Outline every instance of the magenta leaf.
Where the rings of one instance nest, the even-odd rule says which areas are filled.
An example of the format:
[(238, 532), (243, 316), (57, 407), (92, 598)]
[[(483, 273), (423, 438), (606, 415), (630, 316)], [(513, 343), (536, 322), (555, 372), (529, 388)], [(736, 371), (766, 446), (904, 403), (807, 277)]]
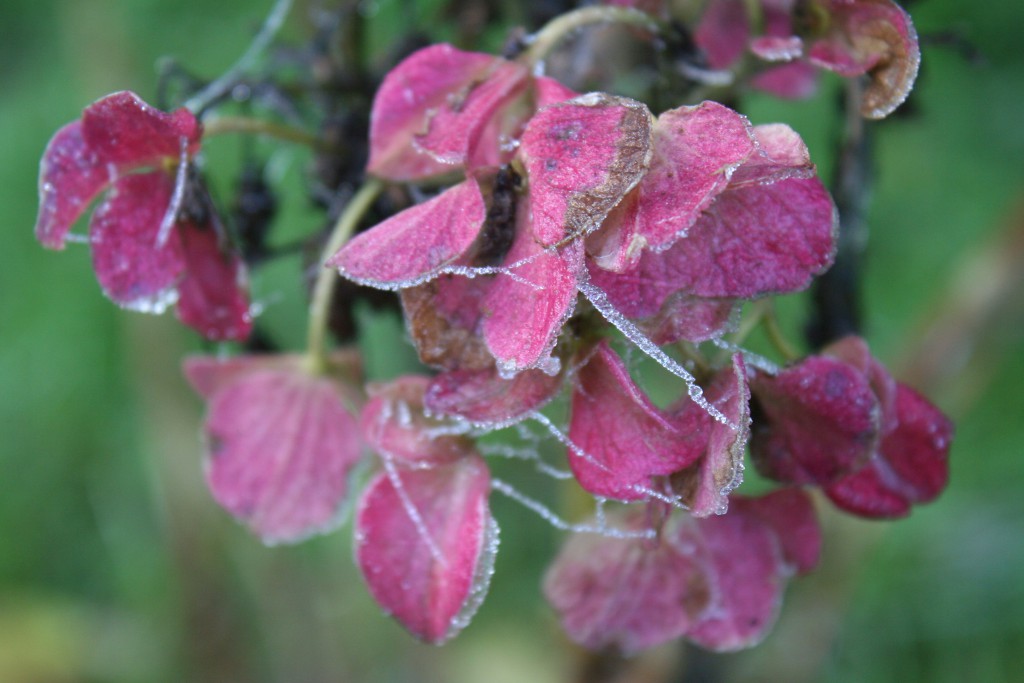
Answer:
[(360, 283), (387, 289), (394, 289), (413, 286), (435, 277), (442, 268), (451, 264), (465, 252), (476, 238), (483, 224), (486, 211), (479, 187), (474, 180), (466, 180), (427, 201), (402, 211), (353, 239), (327, 261), (327, 266), (338, 268), (341, 275)]
[(521, 139), (520, 157), (527, 172), (529, 187), (529, 213), (532, 217), (532, 233), (543, 246), (556, 245), (597, 230), (608, 214), (640, 180), (646, 171), (650, 160), (652, 116), (644, 104), (628, 99), (599, 93), (592, 93), (542, 109), (530, 121)]
[(952, 423), (928, 401), (906, 386), (898, 384), (889, 429), (883, 437), (879, 449), (864, 468), (839, 480), (826, 488), (825, 492), (836, 505), (851, 513), (870, 518), (895, 518), (909, 514), (911, 505), (931, 501), (944, 489), (948, 481), (948, 454), (953, 432)]
[(670, 344), (680, 340), (687, 340), (697, 342), (706, 341), (720, 335), (728, 329), (738, 305), (736, 301), (729, 299), (703, 299), (691, 296), (683, 291), (669, 297), (661, 308), (652, 316), (638, 321), (638, 327), (645, 332), (652, 342), (658, 345)]
[(136, 310), (160, 312), (177, 298), (177, 284), (186, 268), (185, 256), (178, 233), (172, 233), (163, 245), (158, 243), (158, 232), (173, 191), (174, 179), (161, 170), (149, 173), (128, 175), (116, 181), (111, 191), (93, 214), (90, 225), (90, 240), (94, 270), (104, 294), (120, 306)]
[(181, 321), (199, 332), (208, 339), (242, 341), (249, 336), (253, 324), (249, 303), (245, 267), (238, 255), (224, 247), (213, 223), (201, 225), (186, 221), (178, 221), (175, 231), (180, 238), (187, 269), (178, 287), (179, 295), (177, 314)]
[[(208, 450), (206, 477), (215, 500), (268, 544), (296, 542), (314, 534), (330, 531), (341, 522), (339, 513), (347, 497), (349, 472), (362, 455), (357, 421), (345, 405), (341, 388), (331, 379), (308, 375), (295, 364), (290, 367), (263, 367), (255, 360), (247, 373), (230, 366), (221, 380), (205, 383), (212, 391), (204, 428)], [(209, 368), (201, 368), (200, 376), (210, 377)]]
[(473, 453), (472, 443), (468, 438), (453, 433), (453, 425), (427, 416), (424, 411), (424, 394), (430, 383), (429, 377), (403, 376), (384, 385), (369, 385), (370, 399), (364, 407), (361, 416), (362, 433), (370, 449), (385, 457), (410, 465), (429, 466), (448, 463)]
[(746, 49), (750, 36), (750, 27), (745, 4), (740, 0), (711, 0), (707, 5), (694, 34), (694, 39), (705, 55), (710, 66), (717, 69), (727, 68), (740, 59)]
[(798, 574), (807, 574), (816, 567), (820, 559), (822, 538), (813, 503), (808, 494), (796, 488), (784, 488), (759, 497), (736, 496), (733, 510), (741, 514), (752, 514), (773, 529), (780, 542), (783, 556)]
[(104, 97), (85, 109), (82, 118), (82, 136), (88, 146), (105, 163), (113, 164), (121, 168), (136, 168), (155, 164), (164, 159), (177, 159), (181, 156), (183, 140), (189, 155), (197, 153), (202, 130), (201, 125), (192, 113), (185, 108), (166, 113), (153, 108), (132, 92), (122, 91)]
[(482, 335), (503, 376), (510, 376), (523, 370), (538, 367), (552, 374), (558, 371), (557, 362), (551, 353), (563, 325), (574, 309), (579, 275), (583, 268), (583, 243), (573, 242), (556, 249), (545, 249), (536, 242), (526, 227), (531, 216), (521, 201), (517, 216), (519, 224), (515, 240), (505, 260), (511, 271), (498, 274), (481, 302), (485, 317), (482, 324)]
[(108, 170), (103, 161), (85, 142), (81, 133), (81, 122), (75, 121), (61, 128), (49, 142), (41, 161), (39, 177), (39, 193), (40, 205), (35, 231), (36, 236), (43, 245), (52, 249), (63, 249), (65, 242), (65, 237), (75, 222), (84, 212), (90, 203), (111, 181)]
[(749, 121), (730, 109), (714, 102), (705, 102), (700, 105), (669, 110), (658, 117), (653, 130), (653, 156), (649, 170), (632, 195), (631, 205), (613, 214), (618, 221), (608, 220), (605, 226), (588, 241), (591, 253), (602, 255), (596, 260), (601, 267), (620, 272), (635, 263), (644, 247), (662, 250), (682, 236), (728, 185), (732, 175), (756, 150), (754, 137)]
[[(419, 50), (389, 72), (375, 96), (371, 118), (369, 173), (393, 180), (413, 180), (451, 172), (462, 162), (472, 143), (504, 96), (514, 92), (526, 75), (524, 68), (491, 55), (459, 51), (446, 43)], [(433, 131), (433, 136), (424, 143), (436, 153), (429, 153), (418, 144), (418, 138)]]
[(571, 453), (569, 462), (576, 479), (584, 489), (596, 495), (627, 501), (645, 499), (652, 488), (651, 477), (670, 474), (688, 466), (703, 454), (709, 434), (708, 425), (699, 421), (685, 428), (655, 406), (630, 377), (623, 362), (603, 341), (578, 371), (572, 399), (569, 439), (582, 453)]
[(802, 61), (783, 64), (766, 69), (751, 79), (751, 85), (757, 89), (783, 99), (805, 99), (811, 97), (817, 89), (818, 79), (818, 72), (814, 67)]
[(453, 636), (467, 624), (486, 591), (497, 546), (497, 528), (488, 509), (489, 473), (483, 460), (475, 455), (449, 465), (417, 470), (394, 468), (377, 476), (366, 488), (359, 503), (355, 527), (356, 561), (373, 596), (382, 607), (416, 637), (436, 645)]
[(724, 514), (729, 507), (729, 495), (743, 480), (743, 459), (750, 433), (750, 393), (746, 376), (746, 367), (740, 354), (734, 354), (731, 365), (717, 373), (705, 391), (705, 398), (728, 419), (729, 425), (713, 420), (702, 407), (685, 396), (674, 412), (673, 418), (680, 432), (701, 434), (703, 454), (699, 460), (672, 475), (670, 484), (694, 517), (705, 517), (712, 514)]
[(764, 419), (756, 421), (751, 443), (751, 451), (760, 472), (779, 481), (798, 484), (824, 484), (833, 482), (863, 466), (877, 446), (883, 418), (879, 402), (866, 377), (848, 364), (827, 356), (812, 356), (772, 377), (761, 373), (755, 375), (752, 388)]
[(509, 425), (524, 419), (547, 403), (559, 393), (562, 383), (562, 375), (549, 375), (539, 370), (524, 370), (511, 379), (502, 379), (494, 367), (483, 370), (455, 370), (441, 373), (431, 380), (424, 397), (424, 405), (431, 413), (456, 417), (469, 421), (475, 425), (484, 425), (494, 428)]
[[(693, 552), (699, 551), (699, 546), (692, 545), (692, 552), (680, 552), (680, 544), (672, 544), (661, 538), (617, 538), (588, 534), (574, 534), (564, 546), (545, 576), (544, 591), (546, 598), (558, 613), (563, 627), (573, 640), (592, 650), (614, 647), (628, 655), (683, 635), (708, 605), (709, 589), (701, 563), (694, 561)], [(646, 518), (643, 510), (609, 516), (609, 521), (618, 528), (638, 534), (644, 531)]]

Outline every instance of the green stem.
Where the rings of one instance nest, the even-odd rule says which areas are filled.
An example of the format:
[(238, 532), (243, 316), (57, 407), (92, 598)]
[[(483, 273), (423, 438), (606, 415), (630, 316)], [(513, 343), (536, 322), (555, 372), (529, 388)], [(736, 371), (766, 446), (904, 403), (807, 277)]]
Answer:
[[(335, 281), (338, 276), (334, 269), (325, 267), (320, 272), (315, 283), (310, 308), (309, 323), (307, 339), (307, 361), (309, 369), (316, 374), (322, 372), (327, 365), (326, 344), (327, 328)], [(322, 252), (321, 263), (325, 261), (341, 248), (351, 236), (360, 221), (385, 187), (383, 181), (376, 179), (369, 179), (349, 201), (338, 219)]]
[(265, 136), (281, 140), (305, 145), (315, 149), (324, 149), (326, 146), (324, 142), (314, 135), (300, 129), (266, 120), (239, 116), (220, 116), (203, 122), (203, 129), (204, 137), (220, 135), (227, 133), (238, 133)]
[(543, 61), (556, 44), (573, 32), (585, 26), (595, 24), (618, 23), (633, 25), (644, 29), (653, 34), (661, 33), (660, 23), (648, 14), (631, 8), (608, 6), (589, 6), (566, 13), (554, 19), (533, 35), (531, 44), (519, 58), (527, 64), (535, 65)]

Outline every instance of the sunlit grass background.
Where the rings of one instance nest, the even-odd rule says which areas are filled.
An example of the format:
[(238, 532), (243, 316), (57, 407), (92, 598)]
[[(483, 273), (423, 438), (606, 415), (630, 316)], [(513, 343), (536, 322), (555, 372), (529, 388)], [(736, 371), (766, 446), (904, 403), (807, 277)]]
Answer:
[[(99, 96), (125, 88), (153, 98), (157, 58), (173, 54), (197, 74), (219, 74), (243, 51), (269, 2), (172, 0), (5, 0), (0, 6), (0, 212), (0, 683), (87, 681), (345, 681), (570, 681), (576, 658), (541, 599), (538, 583), (561, 535), (503, 499), (493, 503), (504, 537), (490, 596), (470, 629), (442, 650), (417, 644), (373, 606), (351, 563), (348, 528), (297, 547), (265, 549), (215, 507), (202, 483), (198, 429), (202, 409), (179, 375), (179, 358), (201, 346), (169, 316), (154, 318), (119, 312), (99, 294), (85, 246), (71, 245), (65, 253), (44, 252), (33, 239), (38, 159), (50, 135)], [(983, 55), (975, 65), (948, 46), (927, 44), (913, 114), (877, 126), (878, 163), (866, 288), (867, 336), (886, 363), (909, 371), (958, 422), (950, 488), (940, 500), (896, 524), (858, 522), (826, 513), (826, 548), (821, 572), (791, 585), (779, 624), (761, 648), (700, 661), (724, 681), (1024, 681), (1024, 147), (1024, 4), (1011, 0), (922, 0), (911, 5), (921, 35), (954, 31)], [(833, 83), (814, 102), (794, 105), (757, 100), (748, 107), (754, 123), (789, 120), (808, 141), (814, 158), (827, 170), (835, 131)], [(285, 340), (302, 340), (301, 288), (271, 274), (254, 285)], [(402, 334), (396, 319), (374, 319), (371, 373), (382, 379), (398, 373)], [(406, 21), (398, 0), (381, 0), (369, 6), (381, 41)], [(284, 215), (295, 235), (317, 228), (318, 215), (297, 194), (285, 198)], [(963, 337), (938, 371), (921, 369), (925, 350), (956, 333)], [(207, 147), (211, 158), (237, 165), (236, 143), (215, 141)], [(285, 179), (297, 186), (304, 157), (299, 152), (281, 162)], [(651, 668), (679, 653), (677, 644), (652, 655)], [(953, 324), (935, 328), (935, 320), (959, 312)], [(505, 465), (505, 478), (529, 477)]]

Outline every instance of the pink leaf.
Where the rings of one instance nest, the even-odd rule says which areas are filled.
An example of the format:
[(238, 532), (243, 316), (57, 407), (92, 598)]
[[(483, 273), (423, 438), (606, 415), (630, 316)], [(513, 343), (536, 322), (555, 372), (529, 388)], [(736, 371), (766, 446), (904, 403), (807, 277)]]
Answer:
[(428, 386), (424, 399), (425, 406), (432, 413), (459, 417), (478, 425), (503, 426), (517, 422), (539, 409), (559, 393), (562, 383), (562, 375), (549, 375), (539, 370), (524, 370), (511, 379), (502, 379), (493, 367), (485, 370), (456, 370), (442, 373), (433, 378)]
[(878, 451), (863, 469), (841, 479), (824, 490), (837, 506), (852, 513), (871, 518), (892, 518), (908, 515), (911, 505), (931, 501), (944, 489), (948, 481), (948, 454), (953, 432), (952, 423), (928, 401), (905, 385), (897, 385), (891, 427), (883, 437)]
[(757, 468), (768, 476), (783, 482), (802, 484), (822, 484), (833, 482), (864, 465), (877, 446), (883, 419), (880, 405), (866, 377), (851, 366), (827, 356), (812, 356), (772, 377), (758, 373), (751, 384), (764, 418), (755, 424), (751, 448)]
[(135, 310), (160, 312), (177, 298), (177, 285), (187, 266), (179, 234), (173, 232), (164, 244), (158, 244), (158, 233), (174, 187), (174, 179), (161, 170), (149, 173), (129, 175), (118, 180), (110, 193), (94, 213), (89, 227), (94, 270), (104, 293), (118, 305)]
[(208, 339), (242, 341), (251, 333), (252, 325), (244, 266), (238, 255), (223, 248), (217, 230), (212, 222), (202, 225), (180, 220), (174, 230), (180, 237), (187, 270), (179, 286), (178, 316), (181, 321), (193, 328)]
[(40, 164), (39, 181), (39, 210), (35, 231), (37, 239), (45, 246), (52, 249), (63, 249), (65, 242), (65, 237), (75, 222), (84, 212), (90, 203), (112, 180), (104, 161), (87, 145), (82, 137), (80, 121), (75, 121), (61, 128), (49, 142)]
[(587, 457), (573, 452), (568, 460), (580, 486), (593, 494), (627, 501), (645, 499), (652, 488), (651, 477), (670, 474), (688, 466), (701, 456), (708, 438), (707, 424), (696, 424), (686, 430), (651, 403), (647, 396), (634, 384), (621, 360), (603, 341), (579, 370), (572, 398), (572, 409), (568, 437)]
[(802, 61), (779, 65), (766, 69), (751, 79), (751, 86), (780, 98), (796, 100), (809, 98), (816, 92), (818, 80), (818, 72), (814, 67)]
[(745, 365), (740, 354), (734, 354), (730, 366), (717, 373), (705, 392), (705, 398), (728, 419), (731, 424), (724, 424), (712, 419), (702, 407), (685, 396), (673, 417), (680, 432), (701, 434), (704, 438), (703, 457), (672, 475), (671, 485), (694, 517), (705, 517), (712, 514), (724, 514), (729, 507), (729, 495), (743, 480), (743, 460), (750, 432), (750, 392), (747, 382)]
[(153, 108), (132, 92), (122, 91), (105, 96), (85, 109), (82, 118), (82, 136), (88, 146), (104, 163), (113, 164), (122, 169), (135, 168), (155, 164), (164, 159), (178, 159), (181, 153), (182, 139), (186, 144), (186, 152), (191, 155), (197, 152), (202, 131), (201, 125), (192, 113), (184, 108), (170, 113), (165, 113)]
[(640, 180), (646, 171), (650, 158), (652, 116), (644, 104), (631, 100), (592, 92), (569, 101), (547, 106), (531, 119), (521, 139), (520, 157), (527, 171), (533, 234), (543, 246), (556, 245), (596, 230), (615, 206)]
[(515, 240), (504, 262), (512, 270), (498, 274), (482, 300), (482, 309), (485, 316), (482, 326), (482, 335), (502, 374), (508, 376), (529, 368), (540, 367), (551, 373), (557, 371), (556, 361), (550, 355), (563, 325), (575, 307), (578, 277), (583, 267), (583, 250), (580, 242), (570, 243), (559, 249), (546, 250), (536, 242), (528, 229), (530, 214), (521, 201), (517, 214), (518, 225)]
[(680, 292), (669, 297), (659, 311), (651, 317), (638, 321), (638, 325), (656, 345), (664, 345), (683, 340), (698, 342), (710, 340), (726, 331), (732, 320), (733, 312), (737, 309), (738, 303), (731, 299), (702, 299)]
[[(544, 595), (558, 613), (564, 629), (573, 640), (592, 650), (614, 647), (628, 655), (683, 635), (707, 606), (709, 598), (707, 580), (700, 563), (694, 561), (691, 553), (684, 553), (661, 538), (612, 538), (591, 534), (574, 534), (564, 546), (547, 573), (544, 582)], [(609, 521), (618, 528), (633, 532), (644, 531), (645, 517), (643, 510), (612, 516)]]
[(800, 574), (806, 574), (816, 567), (820, 558), (822, 538), (813, 503), (808, 494), (796, 488), (786, 488), (758, 497), (747, 497), (739, 496), (735, 498), (733, 510), (741, 514), (752, 514), (773, 529), (780, 542), (784, 559)]
[(476, 238), (483, 224), (486, 210), (479, 188), (474, 180), (466, 180), (427, 201), (402, 211), (353, 239), (327, 261), (327, 266), (338, 268), (341, 275), (360, 283), (387, 289), (410, 287), (435, 277), (443, 267), (450, 265), (466, 251)]
[[(473, 97), (473, 93), (499, 70), (503, 74), (514, 68), (508, 62), (491, 55), (460, 51), (447, 44), (439, 44), (419, 50), (389, 72), (375, 95), (371, 117), (369, 173), (393, 180), (412, 180), (446, 173), (453, 170), (453, 164), (443, 161), (417, 147), (415, 143), (417, 137), (430, 130), (431, 120), (441, 111), (452, 127), (445, 132), (454, 135), (444, 141), (446, 149), (455, 149), (464, 154), (470, 145), (473, 134), (484, 121), (479, 109), (490, 109), (494, 94), (487, 91), (484, 98)], [(486, 100), (486, 106), (467, 106), (470, 98)], [(471, 122), (460, 120), (460, 110), (474, 116)], [(506, 77), (498, 81), (507, 86)], [(513, 81), (520, 77), (508, 74)]]
[(356, 561), (375, 600), (417, 638), (437, 644), (455, 635), (466, 624), (482, 598), (489, 580), (497, 541), (497, 530), (488, 509), (489, 473), (482, 459), (471, 456), (449, 465), (423, 470), (394, 469), (392, 476), (381, 472), (367, 487), (360, 500), (356, 521)]
[(403, 376), (384, 385), (373, 385), (369, 387), (370, 397), (361, 414), (361, 426), (364, 437), (369, 447), (381, 455), (410, 465), (427, 466), (449, 463), (474, 452), (471, 441), (465, 437), (453, 434), (451, 425), (427, 416), (424, 411), (424, 394), (430, 381), (427, 377), (415, 376)]
[(706, 56), (711, 67), (721, 69), (729, 67), (740, 58), (746, 49), (750, 34), (750, 26), (743, 0), (712, 0), (707, 5), (694, 34), (694, 39)]
[(340, 521), (339, 514), (348, 490), (348, 473), (361, 455), (357, 422), (342, 402), (340, 390), (330, 379), (311, 376), (295, 368), (253, 370), (223, 384), (212, 396), (204, 426), (208, 445), (207, 480), (216, 501), (269, 544), (296, 541), (334, 528)]

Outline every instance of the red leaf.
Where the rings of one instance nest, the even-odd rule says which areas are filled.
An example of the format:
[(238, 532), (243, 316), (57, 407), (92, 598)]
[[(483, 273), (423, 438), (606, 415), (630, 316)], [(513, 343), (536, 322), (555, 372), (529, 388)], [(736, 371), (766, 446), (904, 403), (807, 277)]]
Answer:
[(579, 370), (573, 397), (568, 437), (587, 457), (574, 453), (568, 458), (571, 468), (581, 486), (593, 494), (626, 501), (646, 499), (652, 486), (651, 477), (670, 474), (691, 465), (703, 453), (709, 434), (706, 424), (687, 425), (691, 429), (685, 429), (656, 407), (631, 379), (624, 363), (603, 341)]
[(356, 521), (356, 561), (375, 600), (417, 638), (437, 644), (453, 636), (466, 625), (486, 592), (497, 544), (497, 528), (488, 510), (489, 474), (483, 459), (471, 456), (449, 465), (423, 470), (395, 469), (392, 477), (382, 472), (366, 488), (359, 504)]
[[(683, 635), (709, 603), (709, 591), (702, 565), (689, 553), (680, 552), (678, 546), (661, 539), (603, 537), (595, 534), (574, 534), (564, 546), (545, 576), (544, 595), (559, 614), (563, 627), (573, 640), (592, 650), (614, 647), (628, 655)], [(646, 525), (643, 510), (611, 516), (609, 521), (618, 528), (635, 532), (643, 531)]]
[(341, 275), (360, 283), (386, 289), (397, 289), (420, 284), (436, 276), (443, 267), (450, 265), (466, 251), (476, 238), (484, 222), (486, 210), (479, 188), (474, 180), (466, 180), (427, 201), (400, 212), (369, 230), (358, 235), (328, 260), (326, 266), (338, 268)]
[(45, 246), (52, 249), (62, 249), (65, 244), (65, 237), (75, 222), (84, 212), (90, 203), (112, 180), (108, 169), (101, 158), (86, 145), (81, 133), (81, 122), (75, 121), (61, 128), (49, 142), (41, 162), (39, 176), (39, 211), (35, 228), (36, 237)]
[(424, 394), (430, 381), (427, 377), (413, 376), (403, 376), (384, 385), (372, 385), (368, 388), (371, 397), (363, 409), (361, 416), (361, 428), (365, 439), (370, 448), (381, 455), (410, 465), (423, 466), (446, 464), (475, 452), (470, 441), (465, 437), (453, 434), (451, 425), (427, 416), (424, 411)]
[(123, 308), (159, 313), (176, 300), (178, 282), (187, 267), (179, 235), (175, 231), (170, 234), (165, 244), (158, 244), (158, 234), (174, 188), (174, 179), (161, 170), (149, 173), (129, 175), (118, 180), (111, 191), (95, 212), (90, 222), (90, 239), (94, 270), (105, 295)]
[(431, 413), (459, 417), (478, 425), (486, 425), (496, 428), (518, 422), (542, 407), (559, 393), (562, 383), (562, 375), (549, 375), (539, 370), (524, 370), (511, 379), (502, 379), (492, 367), (484, 370), (457, 370), (441, 373), (431, 380), (424, 398), (424, 404)]
[(652, 117), (644, 104), (631, 100), (599, 93), (592, 93), (542, 109), (530, 121), (521, 139), (520, 157), (527, 171), (533, 236), (544, 246), (556, 245), (596, 230), (619, 201), (640, 181), (647, 169), (650, 158)]
[(299, 541), (313, 534), (329, 531), (340, 523), (339, 511), (346, 499), (349, 472), (362, 454), (356, 420), (343, 403), (340, 389), (331, 379), (309, 376), (297, 368), (252, 370), (222, 384), (210, 401), (205, 426), (208, 447), (207, 480), (215, 500), (269, 544)]
[(798, 574), (806, 574), (816, 567), (820, 558), (822, 538), (813, 503), (809, 495), (801, 490), (793, 488), (786, 488), (758, 497), (736, 496), (734, 502), (733, 511), (742, 514), (752, 514), (773, 529), (780, 542), (783, 556)]
[(238, 255), (225, 249), (212, 221), (204, 225), (179, 220), (174, 231), (179, 235), (186, 264), (185, 274), (178, 288), (179, 292), (177, 315), (182, 322), (196, 330), (207, 339), (241, 341), (249, 336), (253, 325), (247, 290), (247, 280), (244, 266)]
[(165, 159), (178, 159), (181, 154), (182, 141), (185, 141), (187, 154), (192, 155), (197, 152), (202, 131), (201, 125), (191, 112), (182, 108), (168, 114), (153, 108), (132, 92), (122, 91), (105, 96), (85, 109), (82, 118), (82, 136), (89, 148), (103, 163), (116, 165), (121, 171), (156, 164)]

